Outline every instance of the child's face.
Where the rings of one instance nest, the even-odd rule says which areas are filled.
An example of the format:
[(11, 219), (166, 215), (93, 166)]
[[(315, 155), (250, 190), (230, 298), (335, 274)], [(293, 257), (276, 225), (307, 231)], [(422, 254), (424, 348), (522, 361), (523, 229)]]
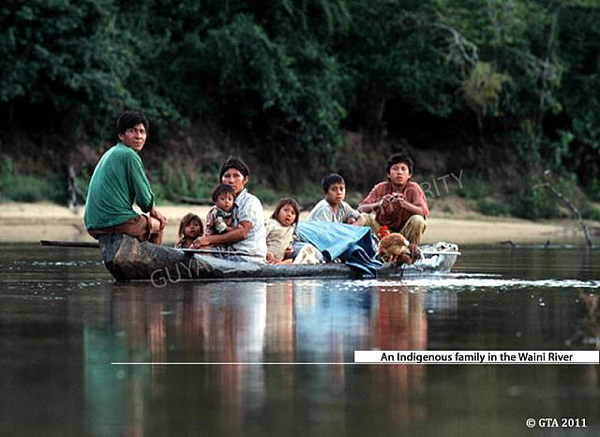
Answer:
[(408, 166), (403, 162), (395, 164), (390, 168), (389, 177), (390, 180), (394, 185), (402, 187), (406, 184), (412, 175), (411, 174)]
[(331, 185), (326, 193), (326, 197), (329, 203), (333, 205), (339, 205), (345, 198), (345, 184), (337, 182)]
[(295, 222), (296, 218), (296, 213), (294, 209), (290, 204), (285, 204), (279, 211), (277, 216), (277, 220), (284, 226), (291, 226)]
[(218, 196), (217, 195), (216, 206), (223, 210), (228, 212), (232, 210), (234, 199), (233, 195), (226, 193), (225, 193)]
[(191, 220), (184, 228), (184, 237), (189, 238), (196, 238), (200, 236), (201, 230), (201, 224), (196, 220)]

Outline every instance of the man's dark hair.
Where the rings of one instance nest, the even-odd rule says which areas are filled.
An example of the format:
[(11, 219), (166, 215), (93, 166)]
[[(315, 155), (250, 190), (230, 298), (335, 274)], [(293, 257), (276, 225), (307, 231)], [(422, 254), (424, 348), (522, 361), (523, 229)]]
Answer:
[(411, 175), (413, 174), (413, 167), (414, 165), (412, 160), (407, 154), (403, 153), (397, 153), (392, 155), (391, 155), (386, 166), (386, 174), (390, 175), (389, 174), (392, 166), (399, 163), (405, 163), (407, 166)]
[(128, 129), (133, 127), (139, 124), (143, 124), (146, 130), (147, 135), (149, 132), (149, 121), (141, 112), (133, 110), (127, 110), (122, 112), (117, 116), (116, 120), (116, 124), (117, 134), (124, 134)]
[(335, 184), (336, 183), (341, 183), (345, 185), (345, 181), (344, 181), (343, 177), (336, 173), (332, 173), (322, 178), (321, 185), (323, 189), (324, 193), (327, 193), (331, 185)]
[(213, 202), (216, 202), (218, 197), (224, 194), (231, 194), (235, 199), (235, 192), (234, 188), (228, 185), (224, 184), (219, 184), (214, 190), (212, 194), (212, 198)]
[(219, 175), (219, 182), (221, 182), (224, 174), (227, 170), (233, 168), (238, 170), (244, 177), (249, 177), (250, 173), (248, 166), (241, 160), (233, 157), (229, 157), (225, 163), (221, 167)]

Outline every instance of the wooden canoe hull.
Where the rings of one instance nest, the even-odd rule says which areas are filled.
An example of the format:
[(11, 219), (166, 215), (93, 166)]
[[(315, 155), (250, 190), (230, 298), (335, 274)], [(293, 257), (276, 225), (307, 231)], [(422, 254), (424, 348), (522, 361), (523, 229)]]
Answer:
[[(166, 246), (143, 242), (126, 235), (114, 234), (100, 237), (100, 250), (105, 266), (117, 281), (146, 280), (163, 283), (167, 281), (176, 282), (180, 280), (288, 278), (294, 277), (315, 278), (359, 278), (359, 274), (343, 263), (330, 263), (311, 265), (274, 265), (235, 261), (231, 261), (207, 255), (185, 253), (181, 250)], [(449, 272), (456, 261), (457, 254), (442, 254), (427, 262), (401, 267), (385, 264), (377, 272), (377, 277), (406, 276), (420, 276), (436, 273)], [(456, 252), (458, 246), (446, 244), (447, 250)]]

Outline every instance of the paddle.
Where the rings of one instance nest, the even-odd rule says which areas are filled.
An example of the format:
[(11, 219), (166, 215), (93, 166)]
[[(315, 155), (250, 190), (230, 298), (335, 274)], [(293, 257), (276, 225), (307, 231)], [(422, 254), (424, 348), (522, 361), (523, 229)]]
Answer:
[(63, 241), (58, 241), (40, 240), (41, 245), (46, 246), (72, 247), (79, 248), (99, 248), (99, 243), (95, 242), (85, 242)]
[[(64, 241), (60, 241), (40, 240), (41, 245), (46, 246), (68, 247), (79, 248), (99, 248), (99, 243), (95, 242), (86, 242)], [(179, 249), (186, 253), (211, 254), (229, 255), (233, 255), (251, 257), (264, 258), (260, 255), (255, 255), (244, 252), (236, 251), (227, 251), (225, 250), (221, 251), (206, 249)]]

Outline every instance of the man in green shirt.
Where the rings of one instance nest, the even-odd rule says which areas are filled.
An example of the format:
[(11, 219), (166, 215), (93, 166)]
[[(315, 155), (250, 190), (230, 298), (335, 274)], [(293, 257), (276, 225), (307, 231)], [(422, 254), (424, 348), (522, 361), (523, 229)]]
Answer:
[[(102, 234), (123, 233), (135, 237), (142, 241), (148, 241), (158, 244), (162, 243), (162, 232), (168, 220), (155, 207), (155, 196), (147, 179), (139, 152), (143, 149), (148, 133), (149, 123), (144, 115), (136, 111), (123, 111), (117, 118), (116, 124), (119, 143), (108, 150), (100, 159), (90, 181), (84, 218), (86, 228), (92, 237), (97, 238)], [(145, 214), (139, 215), (133, 209), (134, 202), (138, 205)]]

